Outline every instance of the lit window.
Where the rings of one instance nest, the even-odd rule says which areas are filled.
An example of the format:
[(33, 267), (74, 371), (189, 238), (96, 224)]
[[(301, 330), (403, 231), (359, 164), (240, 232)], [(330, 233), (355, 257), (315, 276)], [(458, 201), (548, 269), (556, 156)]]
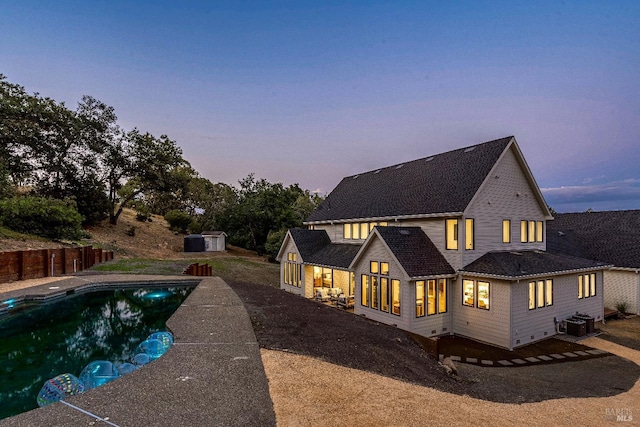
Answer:
[(446, 279), (439, 279), (438, 284), (438, 313), (445, 313), (447, 310), (447, 298), (446, 293), (447, 293), (446, 289), (447, 281)]
[(380, 273), (383, 275), (388, 275), (389, 273), (389, 266), (388, 262), (381, 262), (380, 265)]
[(473, 307), (474, 305), (475, 298), (474, 285), (474, 281), (470, 280), (463, 280), (463, 305), (469, 306)]
[(579, 275), (578, 278), (578, 299), (582, 299), (583, 297), (583, 289), (584, 277), (583, 275)]
[(530, 310), (536, 308), (536, 283), (534, 282), (529, 282), (529, 302), (528, 307)]
[(502, 226), (503, 232), (502, 230), (503, 235), (502, 240), (503, 243), (510, 243), (511, 241), (511, 221), (509, 220), (503, 220)]
[(376, 225), (376, 223), (374, 222), (370, 223), (369, 224), (369, 231), (372, 231), (373, 229)]
[(322, 271), (322, 286), (325, 287), (329, 287), (329, 288), (333, 287), (333, 270), (328, 268), (323, 268)]
[(424, 304), (425, 296), (425, 281), (416, 281), (416, 317), (423, 317), (425, 314), (425, 308)]
[(380, 283), (381, 291), (380, 289), (381, 297), (381, 305), (380, 310), (389, 313), (389, 296), (388, 279), (386, 278), (382, 278), (380, 279)]
[(465, 222), (465, 249), (468, 250), (473, 250), (474, 248), (474, 220), (472, 219), (466, 219)]
[(489, 310), (489, 289), (490, 285), (488, 282), (484, 282), (478, 281), (477, 286), (478, 284), (478, 293), (477, 300), (478, 298), (478, 303), (477, 307), (483, 309)]
[(351, 224), (344, 224), (343, 227), (343, 235), (344, 239), (351, 239)]
[(371, 308), (378, 308), (378, 291), (379, 293), (378, 284), (378, 278), (375, 276), (371, 276)]
[(545, 280), (542, 280), (529, 282), (529, 309), (533, 309), (540, 308), (553, 305), (553, 282), (550, 278)]
[(595, 273), (578, 275), (578, 299), (592, 297), (596, 295), (596, 277)]
[(428, 291), (427, 298), (427, 308), (428, 310), (426, 314), (431, 315), (436, 313), (436, 284), (435, 280), (429, 280), (427, 283), (428, 286), (427, 291)]
[(596, 280), (595, 273), (594, 273), (590, 275), (591, 279), (590, 278), (591, 296), (595, 296), (596, 294)]
[(400, 307), (401, 309), (400, 300), (400, 281), (396, 279), (392, 279), (391, 281), (392, 307), (392, 314), (397, 315), (401, 314)]
[(371, 261), (370, 264), (370, 272), (374, 274), (380, 273), (379, 272), (379, 263), (376, 261)]
[(528, 228), (528, 223), (526, 220), (522, 220), (524, 221), (521, 221), (521, 243), (526, 243), (528, 240), (528, 232), (527, 234)]
[(378, 225), (385, 227), (389, 224), (386, 222), (380, 222)]
[(360, 228), (358, 223), (354, 223), (353, 225), (352, 223), (352, 238), (358, 240), (356, 239), (360, 239), (360, 232), (359, 234)]
[(530, 242), (530, 243), (535, 241), (535, 235), (536, 237), (535, 231), (536, 233), (536, 228), (535, 221), (528, 221), (528, 228), (529, 226), (528, 235), (528, 242)]
[(355, 274), (353, 273), (349, 273), (350, 277), (349, 284), (350, 282), (349, 289), (349, 296), (353, 296), (355, 291)]
[(537, 221), (536, 224), (536, 242), (543, 242), (544, 239), (543, 238), (544, 235), (543, 230), (543, 222), (541, 221)]
[(458, 219), (446, 219), (446, 249), (454, 250), (458, 249)]
[(368, 276), (363, 274), (361, 277), (361, 305), (364, 306), (368, 306), (368, 299), (369, 291), (368, 280)]
[(360, 238), (362, 239), (366, 239), (367, 236), (369, 231), (368, 223), (361, 223), (360, 226)]

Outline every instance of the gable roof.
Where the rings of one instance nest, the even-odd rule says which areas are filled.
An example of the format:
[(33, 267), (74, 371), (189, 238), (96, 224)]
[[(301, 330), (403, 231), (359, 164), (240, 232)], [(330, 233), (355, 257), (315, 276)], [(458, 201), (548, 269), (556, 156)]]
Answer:
[(410, 278), (421, 277), (449, 275), (455, 274), (455, 271), (420, 227), (385, 227), (375, 226), (371, 233), (352, 262), (351, 268), (360, 256), (364, 254), (368, 246), (373, 239), (380, 238)]
[(547, 248), (548, 252), (561, 253), (588, 258), (610, 263), (617, 267), (640, 269), (640, 210), (627, 210), (625, 211), (612, 211), (556, 214), (554, 221), (547, 221)]
[(508, 279), (517, 279), (589, 270), (597, 270), (611, 266), (604, 263), (571, 256), (535, 250), (527, 251), (501, 251), (489, 252), (466, 266), (462, 269), (462, 273), (473, 273)]
[(500, 157), (515, 138), (507, 137), (380, 169), (344, 178), (316, 210), (307, 219), (306, 223), (310, 223), (337, 220), (392, 218), (390, 217), (454, 213), (462, 213), (474, 196)]
[[(307, 264), (313, 264), (344, 269), (348, 268), (359, 249), (361, 245), (332, 243), (325, 230), (289, 229), (285, 240), (290, 237), (293, 241), (298, 251), (303, 262)], [(281, 259), (282, 254), (279, 253), (277, 259)], [(284, 241), (281, 250), (286, 246)]]

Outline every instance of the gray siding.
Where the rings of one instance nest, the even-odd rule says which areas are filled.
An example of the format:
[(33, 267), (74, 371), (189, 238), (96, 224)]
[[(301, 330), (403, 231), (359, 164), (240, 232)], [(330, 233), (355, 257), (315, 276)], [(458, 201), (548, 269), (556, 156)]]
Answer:
[[(474, 250), (464, 250), (464, 227), (461, 228), (463, 259), (463, 265), (467, 265), (487, 252), (492, 251), (533, 249), (546, 250), (546, 242), (538, 243), (520, 243), (520, 220), (527, 220), (544, 221), (544, 212), (534, 194), (534, 190), (525, 177), (524, 173), (511, 147), (496, 165), (493, 172), (488, 177), (465, 212), (465, 218), (474, 218), (475, 228), (475, 241)], [(511, 244), (502, 243), (502, 221), (506, 219), (511, 220)]]
[(512, 285), (512, 334), (511, 343), (512, 349), (556, 334), (556, 329), (554, 318), (560, 321), (569, 318), (577, 312), (593, 316), (596, 321), (601, 321), (603, 313), (603, 300), (602, 271), (596, 273), (596, 296), (582, 299), (578, 299), (578, 275), (574, 274), (558, 276), (548, 278), (553, 280), (553, 305), (529, 310), (528, 305), (528, 279)]
[(467, 276), (463, 279), (486, 281), (490, 283), (489, 299), (490, 303), (488, 310), (462, 305), (462, 279), (459, 275), (452, 288), (451, 297), (451, 306), (453, 314), (453, 320), (452, 325), (454, 333), (505, 348), (510, 348), (510, 286), (508, 282), (484, 279), (479, 279)]
[(609, 270), (604, 272), (604, 306), (608, 308), (615, 309), (618, 302), (626, 302), (628, 305), (628, 313), (640, 314), (640, 276), (636, 271), (614, 270)]
[[(415, 290), (409, 285), (408, 280), (400, 266), (396, 263), (384, 244), (376, 237), (370, 244), (365, 252), (354, 266), (355, 280), (355, 304), (354, 313), (385, 324), (395, 325), (400, 328), (406, 330), (410, 330), (411, 316), (413, 307), (414, 295)], [(361, 274), (370, 274), (370, 261), (389, 262), (389, 284), (392, 279), (400, 280), (401, 293), (400, 296), (400, 316), (396, 315), (361, 305)]]

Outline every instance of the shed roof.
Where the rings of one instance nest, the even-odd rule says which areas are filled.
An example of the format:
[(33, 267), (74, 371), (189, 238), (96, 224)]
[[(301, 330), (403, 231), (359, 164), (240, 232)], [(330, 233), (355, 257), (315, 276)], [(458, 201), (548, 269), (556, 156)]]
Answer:
[(472, 273), (516, 279), (533, 276), (552, 275), (583, 270), (590, 270), (606, 268), (607, 264), (582, 258), (536, 250), (527, 251), (504, 251), (488, 252), (462, 269), (463, 273)]
[(626, 210), (622, 211), (611, 211), (555, 214), (555, 220), (547, 222), (547, 248), (549, 252), (560, 253), (588, 258), (610, 263), (617, 267), (632, 268), (640, 268), (640, 210)]

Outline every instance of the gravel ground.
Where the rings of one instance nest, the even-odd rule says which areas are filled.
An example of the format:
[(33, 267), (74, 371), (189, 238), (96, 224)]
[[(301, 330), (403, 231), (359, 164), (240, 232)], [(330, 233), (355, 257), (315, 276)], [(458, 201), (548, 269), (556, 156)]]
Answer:
[[(628, 359), (612, 355), (589, 360), (514, 368), (490, 368), (458, 363), (459, 377), (454, 378), (447, 376), (437, 362), (431, 358), (403, 331), (267, 286), (229, 281), (230, 285), (243, 301), (251, 317), (259, 344), (263, 349), (279, 351), (286, 360), (293, 354), (305, 356), (331, 364), (331, 369), (342, 367), (370, 373), (443, 392), (495, 402), (508, 403), (538, 402), (551, 399), (613, 396), (631, 390), (640, 376), (640, 367)], [(279, 359), (269, 351), (269, 359)]]

